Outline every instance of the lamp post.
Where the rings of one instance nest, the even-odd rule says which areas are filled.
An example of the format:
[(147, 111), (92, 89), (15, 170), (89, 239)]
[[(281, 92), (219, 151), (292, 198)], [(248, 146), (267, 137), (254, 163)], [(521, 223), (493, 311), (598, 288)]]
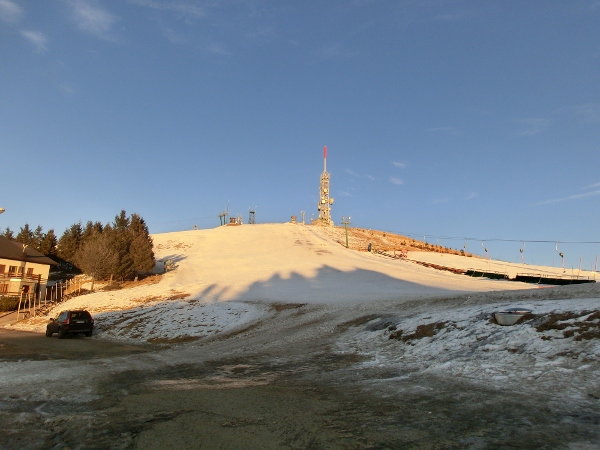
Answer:
[(346, 220), (345, 216), (342, 216), (342, 225), (343, 223), (345, 227), (346, 237), (346, 248), (349, 248), (348, 241), (348, 225), (350, 222), (351, 217), (349, 216)]

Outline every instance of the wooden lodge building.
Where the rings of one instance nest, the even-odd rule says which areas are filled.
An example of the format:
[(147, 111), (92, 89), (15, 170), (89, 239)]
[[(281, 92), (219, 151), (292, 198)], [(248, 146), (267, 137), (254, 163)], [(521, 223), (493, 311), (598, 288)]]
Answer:
[(57, 263), (36, 250), (18, 242), (9, 239), (0, 235), (0, 296), (19, 296), (23, 295), (25, 298), (38, 299), (44, 298), (50, 269), (51, 266)]

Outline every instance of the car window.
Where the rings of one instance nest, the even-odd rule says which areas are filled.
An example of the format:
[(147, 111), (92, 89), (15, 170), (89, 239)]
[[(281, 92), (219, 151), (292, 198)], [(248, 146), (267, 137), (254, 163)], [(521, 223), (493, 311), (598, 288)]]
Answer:
[(74, 311), (76, 312), (71, 312), (71, 319), (78, 320), (89, 320), (90, 316), (88, 312), (86, 311)]

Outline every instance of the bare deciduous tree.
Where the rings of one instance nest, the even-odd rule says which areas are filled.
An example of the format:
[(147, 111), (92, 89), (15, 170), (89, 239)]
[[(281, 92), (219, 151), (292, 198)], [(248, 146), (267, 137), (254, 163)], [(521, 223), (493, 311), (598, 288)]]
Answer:
[(105, 279), (114, 273), (118, 263), (118, 254), (112, 246), (108, 236), (100, 234), (95, 237), (87, 241), (77, 252), (74, 259), (78, 267), (86, 274), (92, 276), (92, 291), (95, 279)]

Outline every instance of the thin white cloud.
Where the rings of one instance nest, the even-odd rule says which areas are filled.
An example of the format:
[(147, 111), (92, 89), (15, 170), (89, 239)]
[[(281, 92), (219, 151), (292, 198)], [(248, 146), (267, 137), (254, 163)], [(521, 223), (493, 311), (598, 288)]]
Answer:
[(74, 92), (75, 94), (75, 89), (72, 87), (66, 84), (61, 84), (59, 87), (63, 92), (69, 95), (72, 95)]
[(567, 107), (559, 108), (554, 111), (556, 114), (568, 116), (570, 119), (573, 118), (583, 123), (600, 123), (600, 104), (596, 103), (588, 103), (586, 104), (572, 105)]
[(187, 43), (189, 39), (184, 35), (168, 27), (164, 27), (163, 29), (163, 33), (168, 40), (172, 43), (177, 44), (182, 44)]
[(456, 13), (439, 14), (434, 17), (434, 20), (437, 21), (448, 22), (452, 22), (460, 20), (466, 17), (468, 13), (464, 12), (454, 12)]
[(590, 189), (595, 188), (599, 188), (600, 186), (600, 182), (587, 186), (589, 187), (586, 188)]
[(349, 193), (345, 191), (339, 191), (339, 196), (344, 197), (350, 197), (353, 196)]
[[(205, 17), (207, 14), (205, 8), (188, 2), (173, 0), (175, 1), (147, 0), (129, 0), (129, 3), (145, 8), (151, 9), (159, 12), (174, 13), (177, 19), (181, 19), (188, 24), (194, 23), (194, 19)], [(157, 19), (161, 25), (161, 29), (162, 33), (171, 43), (180, 45), (189, 42), (190, 38), (178, 30), (163, 24), (163, 17)], [(217, 51), (216, 53), (222, 53)]]
[(404, 185), (404, 181), (401, 179), (394, 177), (390, 177), (390, 179), (389, 179), (392, 184), (399, 185)]
[(403, 169), (407, 167), (407, 164), (403, 162), (401, 162), (393, 161), (392, 163), (395, 167)]
[(435, 127), (427, 129), (426, 131), (430, 132), (439, 133), (443, 133), (447, 134), (458, 135), (459, 134), (458, 130), (454, 127), (447, 126), (445, 127)]
[(540, 118), (529, 118), (520, 120), (520, 124), (522, 125), (523, 129), (516, 134), (519, 136), (527, 136), (536, 135), (541, 133), (545, 131), (548, 127), (550, 123), (550, 119)]
[(548, 200), (537, 203), (537, 205), (543, 205), (556, 203), (568, 201), (576, 200), (589, 197), (598, 196), (600, 195), (600, 190), (595, 190), (589, 192), (578, 194), (573, 195), (566, 197)]
[(377, 179), (373, 176), (368, 174), (367, 175), (363, 175), (359, 174), (348, 168), (345, 168), (344, 171), (345, 172), (350, 175), (357, 178), (366, 178), (372, 181), (376, 180)]
[(204, 8), (187, 2), (175, 1), (142, 0), (130, 0), (131, 3), (144, 7), (156, 10), (174, 12), (186, 17), (195, 17), (197, 18), (206, 16), (206, 12)]
[(18, 21), (21, 17), (23, 13), (21, 8), (15, 3), (9, 0), (0, 0), (0, 19), (8, 23), (14, 23)]
[(336, 43), (333, 43), (328, 45), (324, 46), (317, 50), (317, 54), (323, 59), (347, 58), (355, 55), (351, 52), (342, 48), (340, 44)]
[(478, 193), (474, 192), (470, 193), (467, 197), (467, 200), (471, 200), (478, 197)]
[(225, 56), (231, 56), (232, 54), (231, 52), (226, 49), (225, 45), (221, 43), (213, 42), (208, 47), (208, 51), (215, 54)]
[(245, 34), (246, 38), (256, 41), (263, 42), (268, 42), (274, 38), (276, 29), (272, 25), (268, 27), (259, 27)]
[(38, 51), (43, 51), (47, 50), (46, 44), (47, 40), (45, 36), (40, 31), (28, 30), (21, 30), (21, 35), (28, 41), (35, 46)]
[(582, 118), (583, 121), (587, 123), (596, 123), (600, 122), (600, 105), (596, 104), (587, 104), (585, 105), (580, 105), (573, 108), (577, 115)]
[(113, 26), (118, 18), (105, 9), (99, 6), (95, 2), (84, 0), (72, 0), (71, 4), (73, 11), (73, 16), (78, 28), (82, 31), (93, 35), (102, 39), (114, 42), (117, 40), (112, 33)]

